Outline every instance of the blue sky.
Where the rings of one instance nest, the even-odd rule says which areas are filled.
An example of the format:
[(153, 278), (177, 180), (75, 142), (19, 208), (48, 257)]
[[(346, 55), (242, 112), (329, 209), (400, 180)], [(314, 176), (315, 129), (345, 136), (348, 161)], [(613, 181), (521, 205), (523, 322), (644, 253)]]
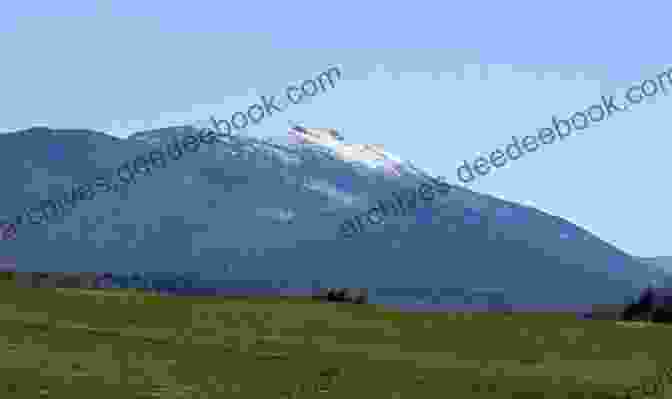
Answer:
[[(338, 128), (349, 142), (383, 144), (390, 151), (457, 184), (456, 166), (509, 144), (512, 134), (522, 137), (550, 124), (551, 116), (566, 117), (600, 101), (600, 95), (614, 95), (619, 103), (627, 88), (672, 66), (672, 56), (666, 54), (669, 41), (670, 6), (640, 3), (570, 2), (463, 2), (247, 2), (67, 1), (53, 2), (8, 2), (0, 15), (1, 95), (0, 133), (41, 125), (59, 128), (91, 128), (122, 137), (139, 130), (163, 127), (206, 119), (211, 114), (222, 119), (255, 103), (260, 95), (280, 95), (285, 86), (311, 77), (333, 65), (341, 66), (344, 81), (305, 104), (294, 105), (248, 131), (263, 136), (285, 135), (288, 118), (310, 126)], [(668, 209), (671, 193), (666, 178), (671, 137), (663, 132), (669, 125), (672, 96), (659, 95), (561, 142), (548, 145), (466, 185), (473, 190), (531, 206), (568, 219), (631, 254), (642, 256), (672, 255), (668, 231), (672, 218)]]

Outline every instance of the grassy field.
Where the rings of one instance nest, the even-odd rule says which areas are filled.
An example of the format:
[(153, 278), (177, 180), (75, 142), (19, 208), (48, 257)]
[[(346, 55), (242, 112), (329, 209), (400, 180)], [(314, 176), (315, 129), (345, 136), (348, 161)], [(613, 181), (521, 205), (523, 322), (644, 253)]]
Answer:
[(18, 288), (10, 282), (0, 282), (0, 398), (115, 398), (252, 398), (256, 399), (305, 398), (416, 398), (611, 398), (626, 397), (619, 393), (672, 365), (672, 326), (661, 325), (625, 324), (604, 320), (579, 320), (572, 314), (404, 313), (378, 306), (312, 302), (308, 299), (236, 299), (197, 297), (167, 297), (128, 291), (93, 291)]

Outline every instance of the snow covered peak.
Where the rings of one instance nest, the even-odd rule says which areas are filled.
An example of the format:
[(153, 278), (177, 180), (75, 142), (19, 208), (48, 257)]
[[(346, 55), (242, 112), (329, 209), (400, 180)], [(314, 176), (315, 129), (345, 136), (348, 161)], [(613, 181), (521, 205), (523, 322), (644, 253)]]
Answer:
[[(311, 169), (331, 169), (345, 167), (359, 176), (380, 176), (387, 180), (395, 180), (409, 178), (424, 180), (433, 179), (431, 174), (416, 167), (412, 163), (386, 151), (382, 144), (348, 144), (335, 128), (306, 128), (295, 124), (283, 135), (278, 135), (268, 138), (256, 136), (245, 129), (216, 144), (217, 151), (228, 152), (233, 156), (252, 159), (256, 156), (274, 160), (275, 164), (290, 168), (301, 167)], [(212, 129), (212, 123), (207, 120), (200, 120), (183, 126), (160, 129), (138, 133), (128, 138), (156, 145), (163, 141), (172, 140), (173, 137), (196, 133), (203, 129)]]

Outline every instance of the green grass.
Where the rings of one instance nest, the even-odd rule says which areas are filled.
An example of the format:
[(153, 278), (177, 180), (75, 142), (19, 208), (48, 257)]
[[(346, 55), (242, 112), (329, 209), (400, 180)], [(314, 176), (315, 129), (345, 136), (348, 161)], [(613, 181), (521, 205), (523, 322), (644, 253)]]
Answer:
[(25, 289), (0, 281), (0, 398), (69, 398), (90, 397), (95, 399), (170, 398), (367, 398), (612, 398), (625, 397), (617, 394), (672, 365), (670, 344), (672, 325), (624, 325), (611, 321), (581, 321), (571, 314), (403, 313), (373, 305), (318, 303), (305, 299), (237, 299), (194, 297), (164, 297), (135, 292), (115, 291), (113, 295), (98, 295), (94, 291)]

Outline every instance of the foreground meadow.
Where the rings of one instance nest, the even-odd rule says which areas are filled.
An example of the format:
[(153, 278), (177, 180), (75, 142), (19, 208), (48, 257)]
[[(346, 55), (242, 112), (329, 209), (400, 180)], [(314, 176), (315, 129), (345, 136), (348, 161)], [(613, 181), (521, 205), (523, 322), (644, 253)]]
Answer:
[(672, 365), (670, 344), (672, 327), (663, 325), (624, 324), (606, 320), (578, 320), (574, 314), (403, 313), (376, 305), (316, 303), (306, 299), (237, 299), (197, 297), (169, 297), (123, 290), (94, 291), (18, 288), (11, 282), (0, 282), (0, 398), (252, 398), (256, 399), (317, 398), (619, 398), (627, 386), (635, 386)]

